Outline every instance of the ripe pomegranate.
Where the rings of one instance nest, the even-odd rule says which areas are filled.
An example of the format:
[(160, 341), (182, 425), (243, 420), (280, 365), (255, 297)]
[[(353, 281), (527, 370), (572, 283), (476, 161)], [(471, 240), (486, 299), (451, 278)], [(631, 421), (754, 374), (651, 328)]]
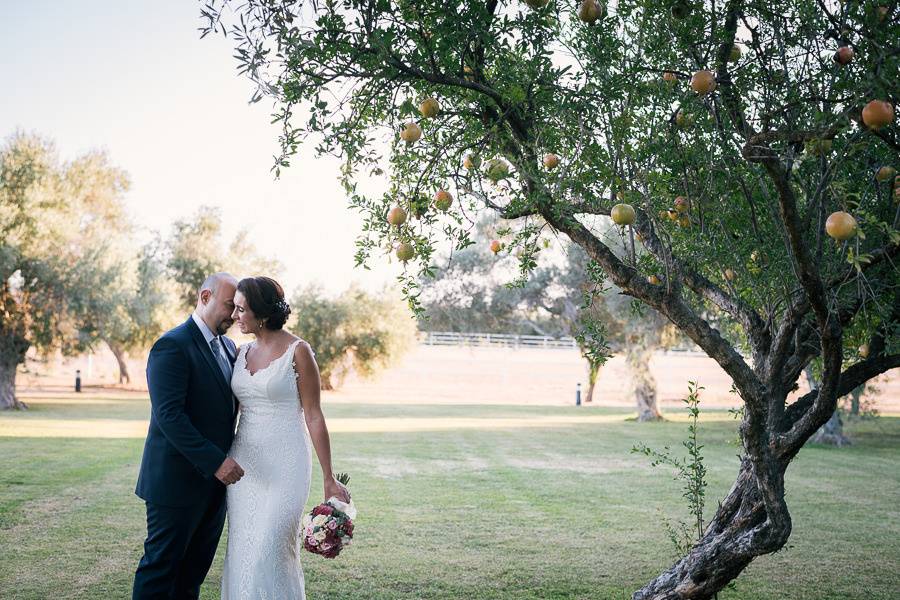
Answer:
[(842, 241), (849, 239), (855, 236), (858, 228), (857, 222), (853, 216), (846, 212), (842, 211), (838, 211), (833, 213), (827, 218), (825, 226), (827, 234), (834, 239)]
[(410, 120), (405, 126), (400, 135), (401, 139), (408, 144), (412, 144), (420, 139), (422, 134), (422, 130), (418, 124)]
[(592, 24), (603, 17), (604, 11), (604, 7), (596, 0), (583, 0), (579, 8), (578, 13), (579, 19), (588, 24)]
[(880, 100), (872, 100), (862, 109), (862, 119), (865, 125), (872, 129), (877, 130), (891, 123), (894, 118), (894, 107), (888, 102)]
[(452, 204), (453, 198), (451, 194), (445, 190), (441, 189), (436, 192), (434, 199), (434, 207), (441, 211), (445, 212), (449, 209)]
[(845, 65), (851, 62), (854, 56), (854, 50), (848, 46), (842, 46), (834, 53), (833, 60), (840, 65)]
[(692, 90), (702, 96), (714, 91), (716, 87), (715, 75), (710, 70), (701, 70), (694, 73), (690, 83)]
[(420, 112), (424, 118), (434, 118), (440, 111), (440, 106), (437, 100), (431, 97), (429, 97), (422, 101), (419, 107)]
[(407, 219), (407, 213), (402, 207), (398, 206), (394, 206), (388, 213), (387, 218), (388, 223), (394, 226), (399, 226), (405, 223)]

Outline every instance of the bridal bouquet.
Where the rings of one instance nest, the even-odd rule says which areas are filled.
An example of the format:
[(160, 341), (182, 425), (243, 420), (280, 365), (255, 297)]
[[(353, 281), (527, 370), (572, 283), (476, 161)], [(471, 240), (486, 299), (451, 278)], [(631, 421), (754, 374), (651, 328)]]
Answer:
[[(346, 503), (333, 496), (324, 503), (317, 506), (308, 514), (303, 516), (301, 533), (304, 548), (312, 553), (319, 554), (326, 558), (335, 558), (343, 548), (351, 544), (354, 526), (352, 519), (356, 517), (356, 510), (352, 501)], [(342, 473), (337, 476), (338, 481), (346, 485), (350, 478)]]

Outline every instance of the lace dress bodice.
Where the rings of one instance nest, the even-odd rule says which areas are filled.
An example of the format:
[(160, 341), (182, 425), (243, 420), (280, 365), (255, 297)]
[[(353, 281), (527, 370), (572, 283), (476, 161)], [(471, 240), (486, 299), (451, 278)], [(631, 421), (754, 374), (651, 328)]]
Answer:
[(300, 340), (296, 340), (291, 344), (286, 352), (263, 368), (251, 374), (247, 365), (247, 353), (255, 344), (245, 345), (240, 349), (232, 379), (232, 390), (240, 402), (241, 410), (241, 419), (256, 424), (266, 423), (273, 415), (287, 417), (297, 414), (302, 416), (302, 406), (299, 396), (294, 360), (294, 352)]

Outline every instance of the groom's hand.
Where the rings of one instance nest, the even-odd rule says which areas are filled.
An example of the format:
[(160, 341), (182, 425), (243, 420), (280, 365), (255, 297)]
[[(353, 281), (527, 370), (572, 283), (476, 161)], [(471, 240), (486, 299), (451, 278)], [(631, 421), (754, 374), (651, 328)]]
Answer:
[(228, 456), (215, 473), (215, 477), (220, 480), (223, 484), (228, 485), (235, 483), (243, 477), (244, 472), (240, 465)]

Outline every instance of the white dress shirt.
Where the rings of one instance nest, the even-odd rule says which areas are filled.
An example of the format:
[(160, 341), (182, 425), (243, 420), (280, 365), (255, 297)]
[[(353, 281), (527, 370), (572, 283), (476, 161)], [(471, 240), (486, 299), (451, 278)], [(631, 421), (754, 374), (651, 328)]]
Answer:
[[(192, 318), (199, 328), (204, 337), (208, 347), (212, 340), (221, 336), (216, 336), (209, 328), (200, 316), (195, 312), (191, 314)], [(219, 351), (221, 356), (230, 364), (231, 360), (224, 347), (224, 342), (219, 338)]]

